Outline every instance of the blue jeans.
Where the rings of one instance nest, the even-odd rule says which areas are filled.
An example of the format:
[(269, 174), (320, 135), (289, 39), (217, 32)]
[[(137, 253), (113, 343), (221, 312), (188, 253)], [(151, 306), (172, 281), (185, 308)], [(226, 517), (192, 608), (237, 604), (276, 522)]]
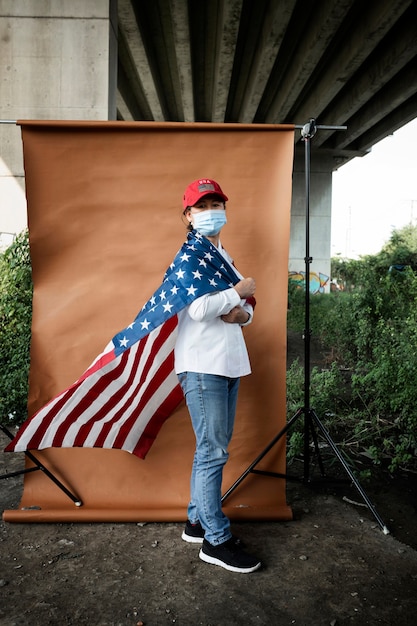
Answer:
[(221, 492), (223, 468), (229, 456), (227, 449), (233, 432), (237, 398), (240, 379), (201, 373), (185, 372), (178, 375), (190, 415), (196, 439), (196, 446), (191, 477), (191, 498), (188, 508), (188, 518), (191, 523), (200, 522), (205, 532), (205, 538), (211, 545), (219, 545), (231, 538), (230, 522), (221, 509)]

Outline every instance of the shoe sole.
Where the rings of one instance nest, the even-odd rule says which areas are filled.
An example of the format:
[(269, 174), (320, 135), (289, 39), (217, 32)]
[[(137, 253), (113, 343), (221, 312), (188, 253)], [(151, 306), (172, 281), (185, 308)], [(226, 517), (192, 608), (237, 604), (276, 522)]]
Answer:
[(206, 554), (201, 549), (198, 557), (202, 560), (207, 563), (215, 565), (222, 567), (227, 570), (238, 573), (250, 573), (255, 571), (261, 567), (261, 562), (259, 562), (255, 565), (251, 567), (243, 568), (230, 565), (221, 560)]
[(189, 535), (184, 532), (183, 532), (181, 537), (182, 537), (183, 540), (189, 543), (198, 544), (202, 544), (203, 542), (203, 538), (199, 537), (194, 537)]

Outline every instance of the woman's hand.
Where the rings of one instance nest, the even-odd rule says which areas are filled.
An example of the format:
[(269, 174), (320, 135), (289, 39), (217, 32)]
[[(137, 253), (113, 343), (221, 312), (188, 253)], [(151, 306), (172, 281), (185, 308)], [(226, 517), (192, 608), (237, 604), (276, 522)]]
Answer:
[(236, 306), (227, 314), (221, 316), (221, 318), (224, 322), (231, 323), (244, 324), (249, 321), (250, 315), (242, 306)]
[(236, 284), (234, 288), (238, 293), (242, 300), (243, 299), (248, 298), (254, 295), (256, 286), (253, 278), (249, 277), (243, 279)]

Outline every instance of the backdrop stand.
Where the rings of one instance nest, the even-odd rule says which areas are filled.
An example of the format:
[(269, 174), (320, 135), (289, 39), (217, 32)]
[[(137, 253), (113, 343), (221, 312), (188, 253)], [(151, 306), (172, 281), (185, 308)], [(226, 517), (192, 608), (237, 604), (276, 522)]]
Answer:
[[(30, 451), (26, 450), (24, 453), (36, 466), (1, 475), (0, 474), (0, 479), (4, 479), (40, 470), (60, 489), (74, 502), (75, 506), (79, 507), (82, 506), (82, 501), (64, 486), (60, 480), (38, 460)], [(4, 425), (0, 424), (0, 429), (12, 440), (14, 436)]]
[[(308, 123), (303, 126), (295, 126), (301, 129), (302, 138), (305, 144), (305, 181), (306, 195), (305, 268), (305, 327), (303, 335), (304, 343), (304, 406), (299, 408), (283, 428), (222, 496), (222, 503), (250, 473), (292, 480), (300, 480), (306, 484), (312, 484), (310, 472), (310, 440), (312, 439), (315, 452), (317, 457), (322, 479), (327, 479), (318, 443), (317, 431), (319, 431), (328, 444), (378, 523), (384, 534), (389, 534), (389, 530), (381, 518), (325, 427), (322, 423), (314, 410), (310, 406), (310, 341), (311, 337), (310, 320), (310, 291), (309, 287), (310, 267), (312, 260), (310, 253), (310, 166), (311, 159), (310, 150), (310, 143), (318, 129), (335, 130), (346, 130), (346, 126), (328, 126), (316, 125), (315, 119), (310, 119)], [(304, 468), (303, 477), (299, 478), (279, 473), (255, 469), (258, 464), (303, 415), (304, 417)]]
[[(76, 506), (82, 506), (82, 501), (72, 493), (57, 479), (55, 475), (51, 472), (29, 451), (25, 451), (24, 454), (33, 462), (35, 466), (17, 471), (0, 475), (0, 480), (40, 470), (51, 480), (73, 501)], [(14, 436), (5, 426), (0, 423), (0, 429), (12, 440)], [(0, 124), (17, 124), (17, 120), (5, 120), (1, 119)]]

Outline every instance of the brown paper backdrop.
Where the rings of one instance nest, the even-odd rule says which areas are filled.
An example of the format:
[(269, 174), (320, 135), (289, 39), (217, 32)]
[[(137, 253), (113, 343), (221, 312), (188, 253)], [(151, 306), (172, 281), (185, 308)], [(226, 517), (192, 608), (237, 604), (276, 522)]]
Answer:
[[(185, 226), (182, 222), (182, 194), (187, 184), (198, 177), (216, 178), (230, 199), (227, 205), (228, 224), (222, 232), (222, 243), (232, 255), (240, 272), (257, 280), (257, 306), (253, 324), (244, 329), (253, 371), (252, 375), (242, 379), (234, 434), (224, 475), (224, 491), (235, 481), (285, 424), (286, 324), (288, 259), (294, 126), (265, 125), (95, 122), (20, 122), (22, 127), (34, 289), (29, 404), (31, 414), (78, 378), (116, 332), (128, 325), (161, 282), (164, 272), (185, 238)], [(182, 406), (165, 423), (145, 462), (124, 451), (96, 449), (50, 449), (35, 453), (84, 503), (79, 508), (40, 471), (26, 474), (20, 510), (4, 512), (5, 521), (185, 521), (194, 439), (186, 407)], [(250, 474), (225, 502), (225, 512), (233, 519), (291, 519), (291, 509), (287, 506), (284, 480)], [(263, 460), (257, 468), (285, 473), (285, 443), (284, 438)]]

